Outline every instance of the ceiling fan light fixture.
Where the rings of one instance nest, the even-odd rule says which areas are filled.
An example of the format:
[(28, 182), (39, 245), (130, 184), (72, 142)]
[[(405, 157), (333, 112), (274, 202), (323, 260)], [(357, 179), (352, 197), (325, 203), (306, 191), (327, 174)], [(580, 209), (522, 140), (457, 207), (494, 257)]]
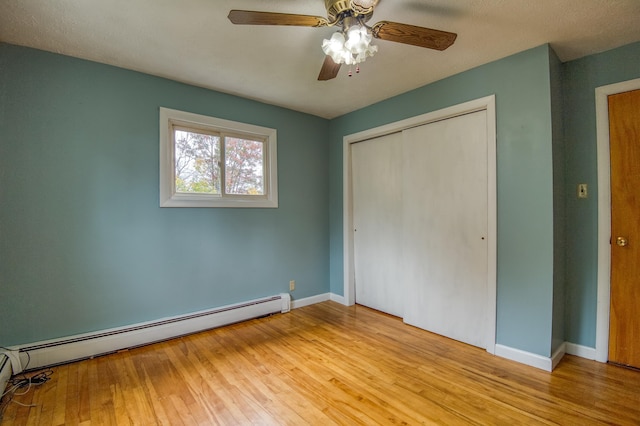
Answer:
[(366, 27), (359, 25), (354, 25), (348, 29), (345, 44), (346, 49), (352, 52), (359, 52), (365, 50), (371, 42), (372, 38)]
[(326, 18), (318, 16), (245, 10), (231, 10), (228, 17), (233, 24), (246, 25), (269, 25), (315, 27), (336, 27), (341, 29), (322, 43), (322, 48), (326, 56), (318, 77), (319, 82), (336, 78), (342, 64), (356, 65), (356, 73), (360, 70), (357, 65), (375, 54), (379, 48), (370, 44), (373, 38), (441, 51), (446, 49), (453, 44), (457, 37), (456, 33), (389, 21), (380, 21), (371, 26), (367, 25), (372, 17), (379, 0), (325, 0)]
[(364, 62), (365, 59), (372, 56), (377, 52), (378, 48), (376, 45), (368, 45), (365, 49), (359, 52), (356, 59), (356, 63)]
[(337, 32), (332, 35), (330, 39), (324, 39), (322, 46), (323, 52), (327, 55), (331, 57), (336, 64), (344, 63), (345, 61), (344, 54), (345, 56), (345, 51), (344, 47), (345, 41), (344, 35), (340, 32)]
[(365, 25), (357, 24), (348, 28), (345, 35), (342, 31), (334, 33), (329, 40), (325, 39), (322, 44), (322, 48), (325, 54), (330, 56), (336, 64), (343, 64), (351, 65), (363, 62), (369, 57), (373, 56), (377, 51), (377, 46), (371, 45), (372, 37), (370, 30)]

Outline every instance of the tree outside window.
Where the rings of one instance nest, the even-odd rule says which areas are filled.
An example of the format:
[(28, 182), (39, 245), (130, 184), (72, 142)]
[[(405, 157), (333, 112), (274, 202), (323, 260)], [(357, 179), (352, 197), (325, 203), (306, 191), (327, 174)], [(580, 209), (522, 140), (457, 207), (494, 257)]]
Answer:
[(276, 140), (276, 130), (178, 111), (161, 108), (160, 148), (161, 168), (160, 203), (162, 207), (277, 207)]
[(220, 194), (222, 177), (221, 162), (221, 141), (224, 141), (224, 171), (225, 193), (233, 195), (264, 195), (263, 158), (263, 142), (233, 137), (223, 137), (183, 130), (176, 127), (174, 131), (175, 145), (175, 178), (176, 192), (189, 193)]

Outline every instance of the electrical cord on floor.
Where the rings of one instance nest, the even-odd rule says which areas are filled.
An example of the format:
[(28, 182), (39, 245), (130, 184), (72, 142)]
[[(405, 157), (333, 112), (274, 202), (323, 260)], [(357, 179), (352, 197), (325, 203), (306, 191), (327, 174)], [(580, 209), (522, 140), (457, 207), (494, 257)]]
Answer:
[[(33, 386), (41, 385), (50, 380), (53, 370), (49, 369), (35, 374), (29, 377), (28, 378), (24, 372), (9, 379), (7, 387), (1, 395), (0, 398), (0, 420), (2, 420), (6, 407), (12, 402), (19, 405), (29, 407), (34, 407), (34, 404), (24, 404), (13, 400), (14, 396), (18, 395), (18, 396), (27, 394)], [(27, 355), (27, 362), (25, 366), (25, 370), (28, 367), (30, 360), (29, 352), (25, 352)]]

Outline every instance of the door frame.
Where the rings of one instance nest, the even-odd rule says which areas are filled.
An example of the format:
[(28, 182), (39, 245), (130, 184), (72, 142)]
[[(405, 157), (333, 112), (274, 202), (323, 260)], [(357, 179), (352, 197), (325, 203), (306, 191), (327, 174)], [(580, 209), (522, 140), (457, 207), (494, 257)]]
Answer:
[(406, 129), (478, 111), (486, 110), (487, 124), (487, 158), (488, 182), (487, 204), (488, 208), (487, 263), (487, 281), (488, 285), (487, 300), (487, 329), (486, 333), (487, 352), (495, 354), (496, 329), (497, 287), (497, 182), (496, 148), (496, 125), (495, 94), (485, 97), (392, 123), (344, 136), (343, 141), (343, 233), (344, 303), (348, 306), (355, 304), (355, 282), (353, 220), (353, 207), (351, 161), (351, 145), (355, 143), (396, 132), (400, 132)]
[(619, 93), (640, 89), (640, 78), (595, 88), (596, 108), (597, 150), (598, 226), (597, 285), (596, 336), (595, 360), (601, 362), (608, 362), (610, 307), (611, 240), (611, 199), (610, 176), (610, 154), (608, 96)]

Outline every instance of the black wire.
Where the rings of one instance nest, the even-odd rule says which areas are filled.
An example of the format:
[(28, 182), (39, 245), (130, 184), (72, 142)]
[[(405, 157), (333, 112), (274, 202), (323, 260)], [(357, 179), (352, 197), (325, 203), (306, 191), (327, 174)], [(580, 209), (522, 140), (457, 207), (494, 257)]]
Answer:
[[(22, 370), (21, 374), (15, 375), (8, 380), (8, 389), (2, 389), (0, 395), (0, 422), (2, 419), (6, 408), (12, 401), (14, 396), (18, 390), (27, 387), (27, 389), (23, 394), (28, 392), (33, 385), (41, 385), (50, 380), (53, 370), (49, 369), (40, 372), (28, 377), (25, 372), (31, 360), (28, 350), (23, 352), (27, 355), (27, 362), (25, 366)], [(8, 351), (12, 351), (11, 349), (1, 346), (0, 347), (1, 348)]]
[(33, 376), (26, 378), (18, 379), (14, 378), (9, 380), (12, 385), (21, 388), (31, 385), (39, 385), (47, 382), (50, 378), (53, 373), (53, 370), (50, 369), (43, 371), (33, 375)]
[[(42, 385), (43, 384), (50, 380), (53, 370), (49, 369), (41, 372), (37, 373), (30, 377), (19, 378), (15, 377), (10, 379), (8, 383), (10, 383), (9, 390), (4, 390), (0, 400), (0, 422), (2, 419), (7, 406), (12, 402), (14, 397), (19, 389), (27, 388), (26, 390), (18, 395), (23, 395), (29, 392), (32, 386)], [(25, 405), (20, 403), (19, 403), (21, 405)]]

